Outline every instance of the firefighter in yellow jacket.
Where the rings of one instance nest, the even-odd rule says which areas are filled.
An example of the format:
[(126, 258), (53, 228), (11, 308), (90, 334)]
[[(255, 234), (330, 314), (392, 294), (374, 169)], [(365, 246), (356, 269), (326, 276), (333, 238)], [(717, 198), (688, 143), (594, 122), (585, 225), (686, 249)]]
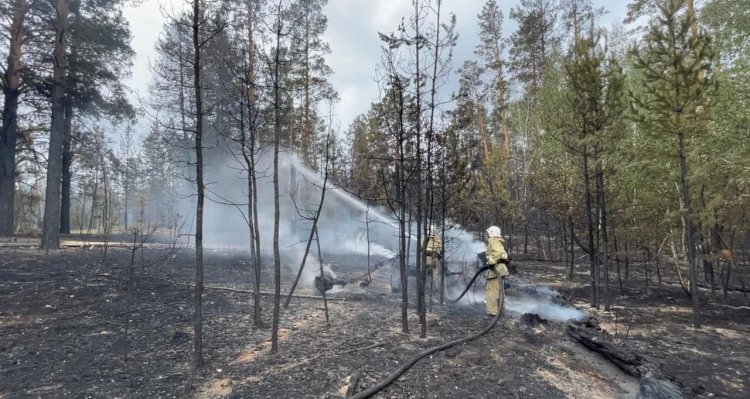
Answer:
[(492, 270), (485, 271), (485, 277), (487, 278), (486, 289), (486, 311), (489, 316), (496, 316), (500, 310), (499, 307), (500, 291), (502, 282), (502, 278), (508, 275), (508, 268), (502, 261), (508, 259), (508, 255), (503, 246), (503, 241), (500, 228), (496, 226), (491, 226), (486, 231), (488, 236), (486, 252), (487, 264), (496, 268), (497, 274)]
[(443, 253), (443, 245), (441, 240), (437, 233), (436, 229), (432, 226), (430, 226), (430, 230), (427, 237), (424, 249), (426, 256), (426, 266), (431, 269), (432, 276), (433, 280), (432, 284), (436, 287), (440, 287), (441, 269), (440, 271), (441, 260)]

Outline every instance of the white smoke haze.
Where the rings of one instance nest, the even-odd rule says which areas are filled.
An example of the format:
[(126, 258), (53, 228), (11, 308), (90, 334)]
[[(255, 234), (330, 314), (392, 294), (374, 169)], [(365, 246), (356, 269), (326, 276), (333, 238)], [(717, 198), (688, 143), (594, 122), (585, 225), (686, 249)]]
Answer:
[[(517, 318), (526, 313), (538, 314), (541, 318), (553, 321), (564, 322), (571, 319), (580, 320), (585, 316), (583, 312), (575, 308), (557, 303), (552, 299), (559, 297), (558, 293), (548, 287), (526, 282), (522, 282), (515, 278), (510, 279), (511, 288), (506, 290), (506, 295), (504, 309), (512, 316)], [(480, 305), (483, 309), (486, 302), (485, 289), (486, 279), (479, 277), (472, 288), (455, 304), (463, 306), (476, 306)], [(465, 288), (464, 281), (462, 278), (459, 282), (454, 281), (446, 287), (447, 298), (457, 298)]]
[[(366, 255), (368, 247), (368, 223), (370, 256), (388, 259), (395, 257), (399, 251), (398, 222), (384, 210), (372, 207), (329, 183), (318, 223), (321, 250), (325, 262), (326, 255)], [(308, 219), (318, 207), (323, 179), (319, 173), (302, 166), (296, 156), (284, 151), (279, 154), (280, 223), (279, 240), (282, 265), (296, 273), (301, 263), (312, 226), (312, 221)], [(233, 247), (250, 248), (247, 222), (241, 212), (247, 213), (247, 179), (244, 165), (231, 158), (219, 167), (212, 167), (206, 177), (209, 202), (205, 202), (204, 243), (208, 248)], [(476, 254), (485, 250), (485, 244), (455, 223), (446, 222), (444, 249), (448, 274), (461, 273), (473, 276), (478, 267)], [(506, 298), (506, 309), (513, 314), (536, 313), (542, 318), (559, 321), (582, 318), (584, 314), (575, 309), (556, 304), (551, 299), (559, 294), (544, 286), (534, 286), (533, 293), (519, 292)], [(274, 218), (274, 200), (271, 151), (263, 151), (257, 164), (259, 229), (261, 236), (261, 250), (266, 254), (272, 253)], [(307, 257), (300, 283), (303, 287), (313, 288), (315, 277), (320, 275), (320, 264), (318, 260), (317, 245), (313, 242)], [(458, 304), (466, 306), (476, 306), (484, 303), (484, 279), (480, 278)], [(448, 275), (446, 291), (448, 298), (455, 298), (464, 290), (466, 281), (454, 275)], [(410, 234), (409, 264), (413, 265), (417, 246), (415, 236)], [(324, 262), (324, 273), (336, 279), (336, 273)], [(337, 284), (329, 293), (340, 292), (346, 289)], [(394, 262), (391, 274), (397, 274), (398, 262)], [(523, 287), (531, 284), (519, 283)]]
[(570, 307), (564, 306), (551, 302), (550, 297), (531, 297), (527, 296), (517, 297), (507, 296), (505, 306), (507, 310), (516, 314), (519, 316), (525, 313), (537, 314), (542, 318), (547, 320), (563, 322), (571, 319), (578, 320), (582, 319), (584, 315), (580, 310)]
[(513, 284), (519, 295), (510, 297), (507, 303), (508, 308), (521, 314), (526, 313), (535, 313), (548, 320), (561, 321), (566, 321), (571, 319), (578, 320), (582, 319), (585, 315), (583, 312), (571, 306), (562, 305), (558, 299), (562, 296), (558, 292), (546, 286), (536, 284), (527, 280), (517, 279)]
[[(369, 247), (371, 257), (393, 258), (399, 251), (398, 222), (388, 211), (371, 206), (329, 183), (318, 223), (318, 232), (324, 261), (327, 254), (344, 255), (367, 255), (367, 227), (369, 223)], [(297, 156), (287, 151), (280, 151), (279, 156), (279, 245), (283, 265), (296, 272), (301, 262), (313, 222), (308, 219), (318, 207), (323, 179), (319, 173), (303, 166)], [(231, 156), (206, 168), (206, 200), (204, 211), (204, 245), (209, 248), (233, 247), (249, 248), (248, 226), (243, 214), (247, 215), (247, 175), (244, 165)], [(257, 162), (258, 214), (262, 253), (272, 254), (274, 218), (274, 198), (271, 150), (261, 151)], [(484, 250), (484, 244), (455, 224), (447, 224), (445, 250), (449, 267), (475, 261), (477, 253)], [(320, 272), (316, 245), (313, 241), (307, 257), (301, 284), (311, 287)], [(181, 202), (183, 214), (194, 218), (194, 199)], [(410, 234), (410, 262), (413, 266), (417, 246), (414, 234)], [(325, 265), (333, 278), (335, 273)]]

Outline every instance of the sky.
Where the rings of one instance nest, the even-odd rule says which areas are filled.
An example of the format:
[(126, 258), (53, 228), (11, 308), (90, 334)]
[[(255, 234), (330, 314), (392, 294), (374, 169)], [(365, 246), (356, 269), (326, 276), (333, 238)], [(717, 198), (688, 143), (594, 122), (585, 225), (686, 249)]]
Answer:
[[(339, 94), (340, 100), (335, 109), (334, 126), (344, 131), (356, 116), (367, 112), (372, 102), (377, 101), (379, 96), (378, 87), (374, 79), (375, 68), (380, 58), (380, 43), (378, 32), (393, 32), (403, 17), (408, 17), (411, 7), (411, 0), (329, 0), (325, 10), (328, 20), (328, 28), (324, 39), (330, 44), (331, 52), (327, 57), (327, 63), (335, 73), (329, 80)], [(139, 99), (148, 97), (148, 85), (151, 79), (150, 65), (154, 63), (156, 55), (154, 48), (165, 21), (163, 8), (180, 8), (189, 0), (144, 0), (138, 4), (125, 9), (125, 16), (129, 20), (133, 37), (132, 45), (136, 53), (131, 77), (128, 83), (134, 104), (139, 104)], [(453, 72), (466, 60), (475, 59), (473, 52), (478, 40), (478, 27), (477, 18), (486, 0), (443, 0), (445, 15), (452, 13), (456, 15), (457, 23), (456, 30), (459, 36), (454, 52)], [(610, 12), (602, 18), (601, 25), (608, 26), (624, 19), (628, 0), (594, 0), (595, 6), (604, 8)], [(510, 10), (518, 4), (520, 0), (497, 0), (505, 18), (503, 27), (506, 38), (516, 29), (516, 23), (509, 18)], [(455, 73), (444, 89), (443, 97), (447, 96), (457, 87)]]

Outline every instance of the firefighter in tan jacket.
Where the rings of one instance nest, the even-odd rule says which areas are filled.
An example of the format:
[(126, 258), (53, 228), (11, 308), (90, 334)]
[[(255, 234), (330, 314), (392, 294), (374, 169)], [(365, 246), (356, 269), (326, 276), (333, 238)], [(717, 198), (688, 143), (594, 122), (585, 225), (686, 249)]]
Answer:
[(431, 269), (433, 281), (432, 282), (435, 287), (440, 287), (441, 269), (440, 271), (441, 260), (443, 252), (443, 244), (434, 227), (430, 226), (430, 230), (427, 237), (424, 249), (426, 256), (426, 266)]
[(496, 226), (492, 226), (487, 229), (488, 238), (486, 251), (487, 263), (490, 266), (495, 266), (497, 274), (492, 270), (485, 271), (485, 277), (487, 278), (486, 289), (486, 308), (488, 316), (496, 316), (500, 310), (499, 307), (500, 291), (502, 282), (502, 278), (508, 275), (508, 268), (502, 261), (508, 259), (508, 255), (503, 246), (503, 241), (500, 228)]

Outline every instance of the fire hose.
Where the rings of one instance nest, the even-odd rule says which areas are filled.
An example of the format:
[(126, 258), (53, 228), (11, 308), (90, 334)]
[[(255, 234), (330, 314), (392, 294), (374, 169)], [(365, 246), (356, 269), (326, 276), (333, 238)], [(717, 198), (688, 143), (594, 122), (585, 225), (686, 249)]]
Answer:
[[(446, 299), (450, 303), (455, 303), (459, 301), (462, 297), (466, 295), (466, 294), (472, 286), (479, 275), (488, 270), (492, 269), (496, 275), (500, 275), (494, 268), (495, 265), (486, 265), (478, 270), (468, 284), (464, 290), (457, 298), (453, 299)], [(510, 259), (503, 259), (499, 261), (507, 265), (510, 263)]]
[[(497, 323), (502, 313), (505, 300), (500, 302), (500, 308), (497, 314), (485, 328), (468, 336), (430, 348), (415, 355), (406, 361), (401, 367), (377, 384), (351, 397), (351, 399), (362, 399), (371, 397), (391, 384), (421, 359), (435, 353), (463, 343), (469, 342), (489, 332)], [(462, 294), (454, 300), (449, 300), (450, 303), (455, 303), (463, 297), (476, 280), (479, 275), (483, 272), (491, 269), (495, 274), (499, 276), (495, 265), (488, 265), (478, 270)], [(503, 295), (502, 291), (504, 289), (502, 280), (500, 286), (501, 292), (501, 296)]]

